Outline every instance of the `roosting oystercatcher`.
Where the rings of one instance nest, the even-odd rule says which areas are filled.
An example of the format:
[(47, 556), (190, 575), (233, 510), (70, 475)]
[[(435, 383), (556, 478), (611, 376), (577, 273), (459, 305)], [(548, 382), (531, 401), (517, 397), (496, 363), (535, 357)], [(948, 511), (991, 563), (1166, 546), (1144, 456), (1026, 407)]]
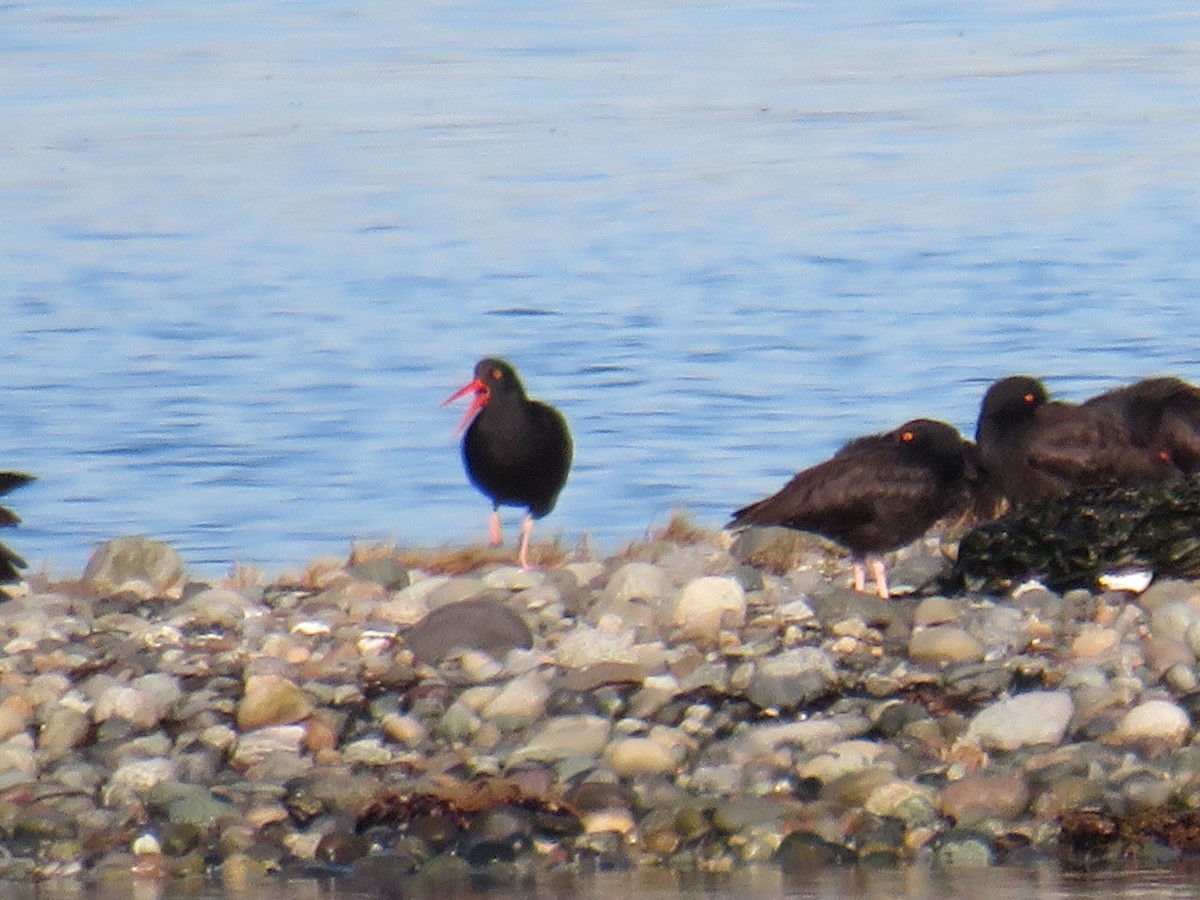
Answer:
[(1104, 393), (1085, 401), (1084, 407), (1108, 414), (1129, 429), (1135, 441), (1146, 447), (1166, 451), (1175, 465), (1187, 475), (1200, 471), (1200, 388), (1176, 377), (1153, 377)]
[(916, 540), (936, 521), (969, 502), (968, 459), (971, 448), (955, 428), (943, 422), (917, 418), (890, 432), (858, 438), (848, 444), (832, 458), (800, 472), (776, 494), (736, 511), (728, 527), (781, 526), (819, 534), (847, 547), (852, 552), (855, 589), (864, 591), (867, 567), (871, 569), (879, 597), (888, 598), (889, 592), (882, 554)]
[(988, 479), (994, 482), (1011, 505), (1019, 506), (1046, 501), (1064, 495), (1079, 487), (1107, 484), (1128, 485), (1179, 477), (1179, 472), (1164, 450), (1138, 445), (1127, 427), (1099, 410), (1051, 400), (1042, 382), (1029, 376), (1010, 376), (994, 382), (985, 394), (977, 423), (976, 438), (981, 464)]
[(486, 358), (477, 363), (472, 380), (445, 401), (444, 405), (471, 393), (472, 399), (458, 429), (467, 428), (462, 443), (463, 460), (470, 481), (494, 503), (489, 521), (489, 539), (492, 546), (500, 545), (502, 538), (498, 507), (505, 505), (524, 507), (529, 511), (523, 519), (518, 560), (521, 566), (529, 569), (528, 547), (534, 521), (551, 512), (568, 476), (573, 454), (572, 439), (564, 416), (552, 406), (528, 398), (514, 367), (502, 359)]

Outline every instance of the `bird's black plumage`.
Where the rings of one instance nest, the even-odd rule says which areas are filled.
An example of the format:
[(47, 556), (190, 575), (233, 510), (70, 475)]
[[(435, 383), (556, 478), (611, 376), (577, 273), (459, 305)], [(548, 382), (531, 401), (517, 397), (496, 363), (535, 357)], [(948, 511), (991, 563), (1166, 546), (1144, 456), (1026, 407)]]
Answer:
[(880, 597), (888, 594), (881, 554), (911, 542), (926, 532), (934, 522), (966, 504), (969, 496), (968, 475), (969, 445), (950, 424), (919, 418), (886, 433), (859, 438), (849, 443), (832, 458), (800, 472), (776, 494), (736, 511), (728, 527), (781, 526), (820, 534), (848, 548), (855, 558), (855, 587), (862, 590), (866, 577), (861, 559), (872, 564)]
[[(20, 580), (21, 576), (20, 570), (26, 567), (26, 561), (19, 555), (4, 544), (0, 542), (0, 584), (14, 583)], [(12, 472), (0, 472), (0, 495), (4, 495), (35, 479), (27, 474)], [(20, 522), (20, 517), (10, 509), (0, 506), (0, 527), (14, 526)]]
[(981, 466), (987, 478), (1012, 505), (1018, 506), (1060, 497), (1080, 487), (1108, 484), (1127, 485), (1179, 477), (1179, 473), (1166, 454), (1138, 444), (1126, 426), (1098, 410), (1050, 400), (1042, 382), (1028, 376), (1011, 376), (995, 382), (985, 394), (977, 424), (976, 438)]
[(529, 511), (522, 532), (520, 558), (522, 565), (527, 565), (527, 547), (533, 521), (551, 512), (569, 474), (573, 453), (573, 444), (566, 420), (558, 410), (544, 403), (529, 399), (514, 367), (502, 359), (485, 358), (475, 366), (474, 379), (449, 399), (471, 394), (473, 398), (463, 421), (468, 424), (461, 444), (464, 463), (470, 481), (492, 501), (494, 510), (490, 525), (490, 534), (493, 544), (499, 543), (499, 519), (495, 511), (502, 505), (524, 507)]
[(1103, 393), (1084, 402), (1083, 407), (1107, 414), (1127, 428), (1138, 443), (1150, 449), (1165, 451), (1180, 470), (1188, 474), (1200, 472), (1200, 388), (1176, 377), (1155, 377), (1141, 380), (1129, 385)]

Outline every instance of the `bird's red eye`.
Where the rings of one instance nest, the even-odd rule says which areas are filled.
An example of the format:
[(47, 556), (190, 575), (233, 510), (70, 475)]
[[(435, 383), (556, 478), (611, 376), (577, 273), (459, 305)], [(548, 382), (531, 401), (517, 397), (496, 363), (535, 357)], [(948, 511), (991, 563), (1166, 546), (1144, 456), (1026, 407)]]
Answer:
[(901, 434), (901, 440), (904, 442), (912, 442), (915, 440), (915, 436), (914, 432), (910, 431), (906, 431)]
[(1160, 449), (1158, 452), (1158, 457), (1161, 461), (1166, 462), (1173, 462), (1172, 457), (1169, 451), (1165, 449)]
[(1023, 401), (1028, 404), (1032, 404), (1036, 398), (1032, 393), (1028, 393), (1023, 396)]
[(501, 370), (497, 368), (492, 370), (491, 375), (492, 379), (497, 381), (501, 379), (503, 374)]

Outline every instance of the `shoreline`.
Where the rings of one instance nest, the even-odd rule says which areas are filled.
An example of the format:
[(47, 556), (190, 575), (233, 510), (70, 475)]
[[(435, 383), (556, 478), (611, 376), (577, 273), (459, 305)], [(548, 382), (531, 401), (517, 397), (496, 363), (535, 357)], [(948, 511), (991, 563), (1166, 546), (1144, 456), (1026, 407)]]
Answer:
[[(373, 886), (481, 877), (506, 884), (557, 873), (653, 868), (720, 874), (766, 865), (791, 875), (847, 865), (961, 867), (1038, 864), (1077, 867), (1168, 864), (1200, 849), (1200, 755), (1193, 721), (1200, 704), (1200, 583), (1160, 578), (1143, 593), (1029, 590), (1014, 595), (901, 596), (888, 601), (849, 590), (846, 561), (820, 541), (768, 528), (734, 541), (675, 517), (645, 540), (603, 558), (544, 542), (533, 549), (547, 567), (529, 573), (511, 565), (511, 549), (357, 547), (349, 560), (322, 559), (271, 581), (245, 567), (218, 579), (193, 580), (172, 547), (141, 537), (103, 544), (79, 578), (50, 581), (34, 573), (0, 609), (0, 845), (0, 882), (65, 877), (113, 885), (132, 879), (202, 879), (232, 885), (313, 873)], [(895, 586), (925, 583), (946, 565), (946, 541), (934, 535), (888, 557)]]

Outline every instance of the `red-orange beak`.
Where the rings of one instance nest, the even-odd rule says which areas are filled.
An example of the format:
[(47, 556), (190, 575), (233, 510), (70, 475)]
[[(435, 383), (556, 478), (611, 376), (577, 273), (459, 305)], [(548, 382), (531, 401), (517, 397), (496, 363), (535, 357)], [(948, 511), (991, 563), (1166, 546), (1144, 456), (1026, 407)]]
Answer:
[(476, 378), (458, 390), (441, 404), (443, 407), (469, 393), (474, 395), (467, 409), (456, 430), (456, 434), (461, 434), (468, 426), (473, 419), (487, 404), (490, 393), (486, 384), (481, 380)]

